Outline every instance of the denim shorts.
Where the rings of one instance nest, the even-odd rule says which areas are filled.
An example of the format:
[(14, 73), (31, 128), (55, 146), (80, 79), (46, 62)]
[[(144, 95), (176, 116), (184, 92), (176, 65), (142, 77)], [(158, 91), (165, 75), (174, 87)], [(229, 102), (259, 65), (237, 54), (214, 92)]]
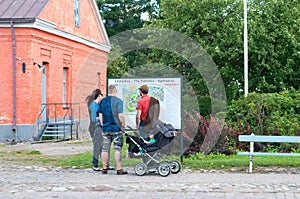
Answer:
[(122, 132), (103, 132), (103, 146), (102, 151), (104, 152), (108, 152), (110, 148), (112, 143), (113, 143), (114, 147), (114, 151), (120, 151), (122, 150), (123, 142), (123, 136)]

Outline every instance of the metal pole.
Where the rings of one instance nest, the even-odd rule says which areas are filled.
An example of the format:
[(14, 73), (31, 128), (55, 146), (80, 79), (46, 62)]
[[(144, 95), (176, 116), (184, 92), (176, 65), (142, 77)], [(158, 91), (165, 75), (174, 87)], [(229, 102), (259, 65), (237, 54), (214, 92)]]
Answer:
[(10, 24), (11, 26), (12, 42), (12, 46), (13, 54), (12, 52), (13, 69), (13, 120), (12, 131), (14, 134), (14, 142), (17, 142), (17, 133), (16, 116), (16, 80), (17, 82), (16, 73), (16, 42), (15, 35), (14, 24), (11, 20)]
[(180, 153), (181, 151), (180, 159), (181, 165), (183, 162), (183, 152), (184, 154), (183, 147), (183, 139), (182, 130), (178, 131), (180, 132)]
[(247, 0), (244, 0), (244, 92), (246, 97), (248, 94), (248, 39), (247, 22)]
[[(180, 111), (181, 111), (180, 118), (181, 116), (180, 121), (180, 126), (181, 124), (180, 129), (180, 148), (181, 152), (180, 161), (182, 165), (183, 163), (183, 154), (184, 156), (183, 152), (184, 154), (183, 147), (183, 142), (182, 127), (182, 105)], [(181, 91), (180, 100), (182, 104), (183, 89), (183, 81), (181, 76), (180, 80), (181, 84), (181, 89), (180, 89)]]
[[(249, 159), (250, 157), (249, 168), (249, 173), (252, 173), (253, 163), (253, 155), (250, 155)], [(254, 150), (254, 142), (250, 142), (250, 153), (253, 154)], [(251, 135), (252, 136), (254, 136), (253, 132)]]

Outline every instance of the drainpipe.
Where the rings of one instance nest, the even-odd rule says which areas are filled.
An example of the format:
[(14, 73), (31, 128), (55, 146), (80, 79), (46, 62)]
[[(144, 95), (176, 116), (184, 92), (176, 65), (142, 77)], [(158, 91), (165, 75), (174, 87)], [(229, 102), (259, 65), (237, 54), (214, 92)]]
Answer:
[(13, 144), (15, 142), (17, 142), (17, 134), (16, 117), (16, 41), (15, 36), (14, 25), (12, 21), (10, 23), (11, 27), (12, 41), (12, 46), (13, 54), (12, 52), (13, 69), (13, 119), (12, 132), (13, 132), (15, 137), (13, 141), (12, 139)]

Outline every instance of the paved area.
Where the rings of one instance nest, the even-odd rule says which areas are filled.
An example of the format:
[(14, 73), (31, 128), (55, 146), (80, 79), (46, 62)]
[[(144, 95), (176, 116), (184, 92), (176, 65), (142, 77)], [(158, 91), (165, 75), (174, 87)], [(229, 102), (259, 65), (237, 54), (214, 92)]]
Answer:
[(167, 177), (162, 177), (155, 173), (142, 176), (137, 176), (132, 169), (129, 168), (129, 175), (117, 176), (113, 170), (109, 174), (104, 175), (99, 172), (95, 172), (90, 169), (67, 169), (47, 167), (27, 166), (0, 166), (1, 179), (0, 180), (0, 198), (6, 199), (13, 198), (86, 198), (154, 198), (158, 199), (169, 198), (250, 198), (284, 198), (289, 199), (296, 198), (300, 198), (300, 174), (274, 173), (263, 174), (233, 173), (228, 173), (219, 171), (202, 173), (185, 170), (177, 174), (171, 174)]
[[(117, 176), (115, 171), (109, 171), (109, 174), (104, 175), (99, 172), (95, 172), (90, 169), (61, 168), (57, 167), (37, 166), (23, 166), (3, 164), (0, 161), (0, 198), (7, 199), (30, 198), (54, 198), (65, 199), (86, 198), (92, 199), (105, 198), (112, 199), (116, 198), (121, 199), (126, 198), (130, 199), (139, 198), (148, 199), (148, 198), (161, 199), (173, 199), (215, 198), (237, 199), (244, 198), (273, 198), (300, 199), (300, 176), (298, 171), (284, 170), (280, 172), (256, 173), (249, 174), (249, 173), (237, 171), (229, 172), (212, 170), (200, 171), (193, 171), (186, 169), (177, 174), (171, 174), (165, 178), (156, 173), (138, 176), (134, 173), (133, 168), (127, 168), (130, 174), (121, 176)], [(84, 146), (84, 150), (90, 147)], [(45, 148), (39, 145), (40, 149)]]

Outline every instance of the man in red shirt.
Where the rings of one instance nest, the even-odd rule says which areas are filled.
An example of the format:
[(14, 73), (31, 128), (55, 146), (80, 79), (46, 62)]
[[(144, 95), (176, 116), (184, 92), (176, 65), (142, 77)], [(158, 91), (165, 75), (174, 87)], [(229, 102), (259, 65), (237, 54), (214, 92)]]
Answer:
[(138, 104), (136, 110), (137, 110), (136, 119), (136, 128), (139, 130), (141, 137), (145, 138), (143, 139), (148, 139), (148, 133), (150, 132), (145, 132), (144, 128), (146, 124), (145, 123), (149, 108), (150, 104), (150, 97), (148, 94), (149, 89), (147, 85), (143, 85), (139, 87), (139, 89), (141, 98), (138, 100)]

